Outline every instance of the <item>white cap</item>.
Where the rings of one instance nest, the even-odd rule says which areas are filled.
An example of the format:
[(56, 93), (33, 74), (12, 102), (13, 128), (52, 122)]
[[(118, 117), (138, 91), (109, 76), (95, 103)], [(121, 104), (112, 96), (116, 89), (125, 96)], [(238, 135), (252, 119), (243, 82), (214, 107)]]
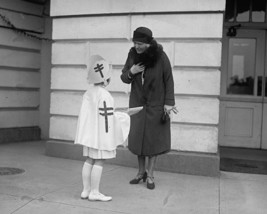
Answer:
[(111, 77), (111, 67), (109, 63), (102, 57), (98, 55), (93, 55), (91, 56), (90, 57), (87, 66), (88, 75), (87, 76), (88, 83), (94, 84), (95, 83), (100, 83), (102, 82), (106, 84), (108, 79)]

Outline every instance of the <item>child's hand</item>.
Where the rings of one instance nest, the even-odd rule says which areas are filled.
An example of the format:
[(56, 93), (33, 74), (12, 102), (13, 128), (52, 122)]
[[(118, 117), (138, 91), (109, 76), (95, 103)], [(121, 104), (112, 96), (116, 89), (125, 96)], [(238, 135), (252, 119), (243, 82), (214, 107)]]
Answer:
[(121, 108), (115, 109), (115, 113), (116, 111), (125, 113), (129, 115), (130, 116), (136, 114), (143, 109), (143, 106), (139, 106), (141, 107), (127, 108)]

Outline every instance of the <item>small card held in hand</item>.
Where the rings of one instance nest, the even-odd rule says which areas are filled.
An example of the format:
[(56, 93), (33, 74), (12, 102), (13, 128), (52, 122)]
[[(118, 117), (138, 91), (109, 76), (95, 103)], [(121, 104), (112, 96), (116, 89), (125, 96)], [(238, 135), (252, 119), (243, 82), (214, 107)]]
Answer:
[(128, 113), (130, 116), (136, 114), (137, 113), (143, 109), (143, 106), (139, 106), (141, 107), (127, 108), (129, 109), (125, 112)]
[(143, 108), (143, 106), (139, 106), (141, 107), (127, 108), (120, 108), (115, 110), (118, 111), (126, 113), (130, 116), (135, 114), (142, 110)]

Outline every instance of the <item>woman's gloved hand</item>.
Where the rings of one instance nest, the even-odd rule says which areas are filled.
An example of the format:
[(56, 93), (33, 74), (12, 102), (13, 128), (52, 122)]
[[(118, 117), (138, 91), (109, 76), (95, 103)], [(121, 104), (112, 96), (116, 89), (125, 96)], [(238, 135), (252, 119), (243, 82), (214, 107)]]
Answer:
[(174, 106), (164, 105), (164, 110), (163, 114), (161, 118), (161, 123), (163, 123), (163, 124), (170, 119), (170, 116), (169, 116), (172, 110), (176, 115), (178, 112), (178, 111), (176, 107), (177, 106)]
[(164, 105), (164, 111), (168, 113), (168, 114), (172, 113), (170, 112), (173, 111), (173, 113), (177, 114), (178, 112), (177, 108), (175, 107), (177, 106), (174, 106)]
[(130, 70), (133, 75), (143, 72), (145, 70), (145, 66), (144, 65), (140, 65), (142, 64), (140, 63), (137, 64), (132, 66)]

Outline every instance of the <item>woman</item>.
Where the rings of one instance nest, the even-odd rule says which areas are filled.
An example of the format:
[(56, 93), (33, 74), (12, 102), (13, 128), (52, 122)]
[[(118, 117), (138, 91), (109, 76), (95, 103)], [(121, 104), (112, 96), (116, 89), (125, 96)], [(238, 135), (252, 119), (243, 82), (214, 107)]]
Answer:
[[(145, 27), (138, 27), (133, 34), (133, 40), (134, 46), (130, 50), (126, 62), (122, 71), (121, 78), (124, 83), (131, 84), (131, 90), (129, 104), (129, 108), (143, 106), (143, 110), (131, 117), (131, 126), (128, 141), (128, 147), (130, 151), (138, 157), (138, 161), (139, 169), (138, 173), (134, 179), (130, 181), (130, 184), (137, 184), (142, 180), (147, 182), (147, 189), (155, 189), (153, 173), (156, 160), (158, 155), (166, 153), (170, 151), (170, 120), (169, 115), (172, 110), (176, 113), (174, 94), (174, 85), (171, 66), (168, 58), (164, 51), (162, 46), (156, 42), (152, 35), (152, 31)], [(146, 157), (148, 160), (148, 165), (146, 169)]]

